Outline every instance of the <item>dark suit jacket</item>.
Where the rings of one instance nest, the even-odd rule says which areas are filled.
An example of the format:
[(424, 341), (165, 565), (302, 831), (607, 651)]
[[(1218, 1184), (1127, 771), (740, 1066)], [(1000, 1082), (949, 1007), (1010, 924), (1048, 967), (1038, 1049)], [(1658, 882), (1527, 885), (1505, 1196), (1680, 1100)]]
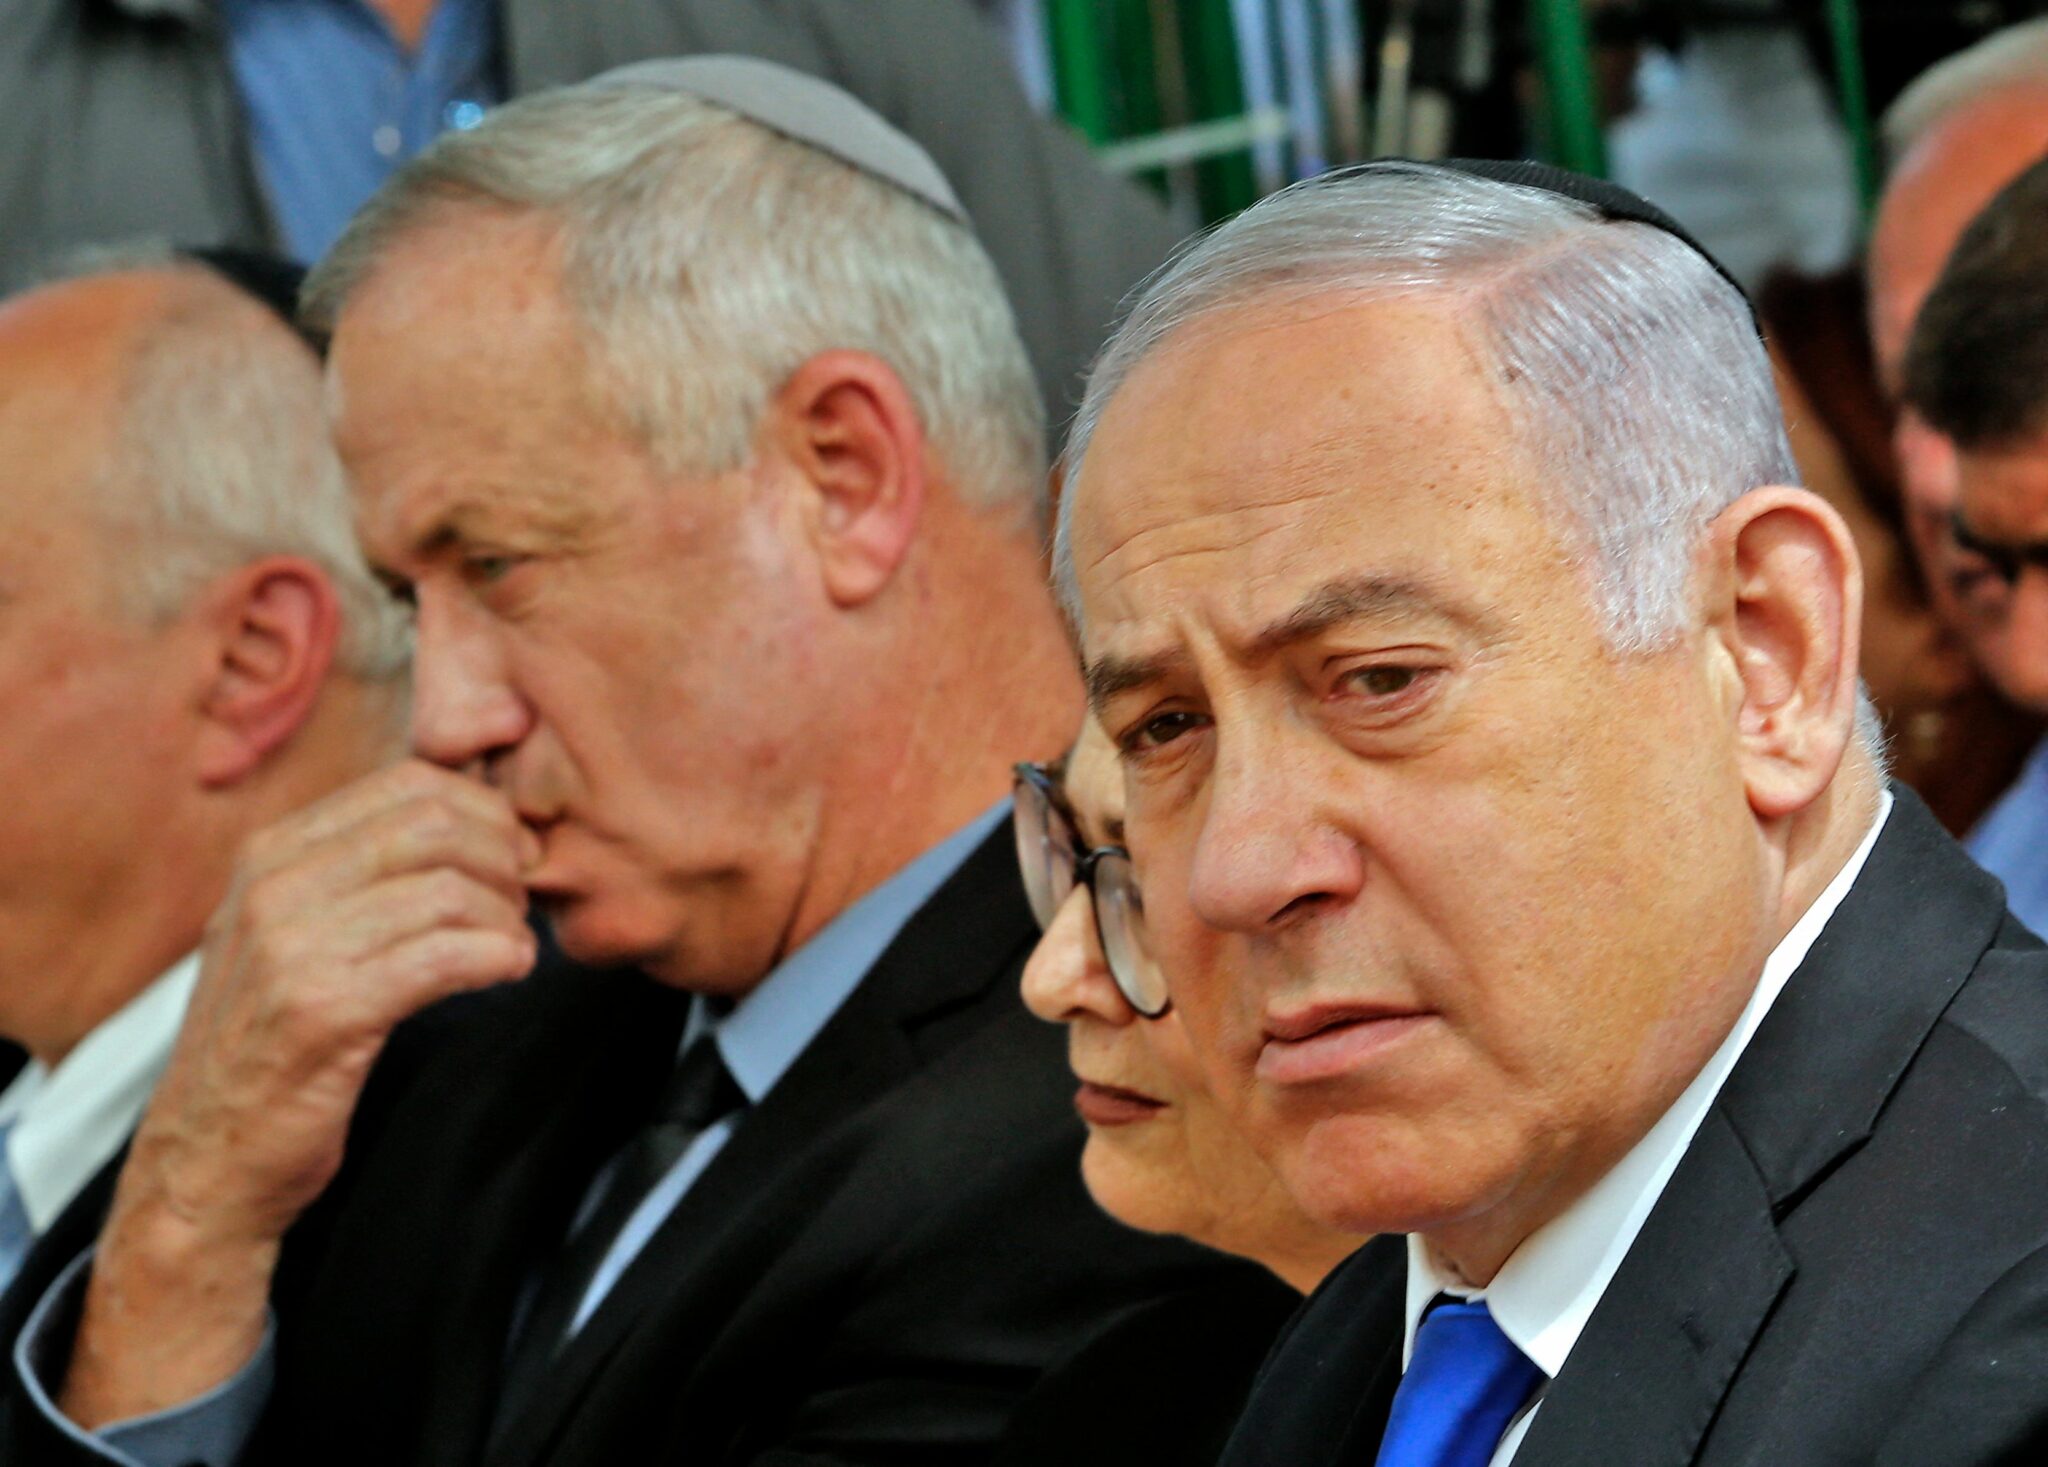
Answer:
[(1019, 1409), (991, 1467), (1213, 1467), (1246, 1403), (1254, 1377), (1283, 1324), (1301, 1303), (1301, 1295), (1257, 1265), (1245, 1264), (1231, 1272), (1220, 1271), (1209, 1284), (1141, 1306), (1103, 1331), (1051, 1372)]
[[(1828, 1464), (1924, 1467), (2048, 1462), (2048, 952), (2007, 914), (1999, 884), (1968, 861), (1909, 792), (1903, 791), (1865, 870), (1754, 1036), (1547, 1396), (1516, 1456), (1516, 1467)], [(1371, 1462), (1398, 1378), (1403, 1315), (1401, 1240), (1374, 1243), (1329, 1278), (1275, 1349), (1224, 1462), (1232, 1466)]]
[[(1208, 1276), (1216, 1256), (1116, 1227), (1092, 1206), (1078, 1178), (1079, 1129), (1060, 1034), (1022, 1011), (1017, 973), (1035, 938), (1006, 829), (993, 835), (922, 910), (722, 1151), (576, 1337), (539, 1393), (517, 1404), (503, 1441), (484, 1451), (515, 1300), (605, 1159), (671, 1066), (683, 1011), (677, 995), (632, 976), (545, 971), (517, 986), (444, 1004), (395, 1036), (361, 1108), (343, 1174), (288, 1242), (276, 1289), (278, 1386), (250, 1462), (266, 1467), (529, 1467), (613, 1467), (617, 1464), (967, 1463), (985, 1461), (1016, 1403), (1047, 1368), (1121, 1309)], [(17, 1410), (19, 1437), (0, 1445), (8, 1467), (83, 1459)]]
[(9, 1353), (34, 1308), (65, 1268), (93, 1244), (106, 1217), (126, 1148), (101, 1168), (34, 1244), (14, 1279), (0, 1294), (0, 1337)]

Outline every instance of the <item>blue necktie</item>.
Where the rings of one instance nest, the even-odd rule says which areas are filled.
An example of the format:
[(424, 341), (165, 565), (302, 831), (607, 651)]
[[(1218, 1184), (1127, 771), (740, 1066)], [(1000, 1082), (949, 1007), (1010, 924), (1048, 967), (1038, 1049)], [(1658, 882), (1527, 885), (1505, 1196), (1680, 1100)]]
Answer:
[(17, 1275), (36, 1239), (7, 1156), (6, 1143), (14, 1123), (0, 1124), (0, 1290), (4, 1290)]
[(1483, 1302), (1441, 1302), (1429, 1309), (1417, 1333), (1411, 1358), (1396, 1392), (1376, 1467), (1487, 1467), (1510, 1421), (1544, 1379), (1543, 1372), (1504, 1335)]

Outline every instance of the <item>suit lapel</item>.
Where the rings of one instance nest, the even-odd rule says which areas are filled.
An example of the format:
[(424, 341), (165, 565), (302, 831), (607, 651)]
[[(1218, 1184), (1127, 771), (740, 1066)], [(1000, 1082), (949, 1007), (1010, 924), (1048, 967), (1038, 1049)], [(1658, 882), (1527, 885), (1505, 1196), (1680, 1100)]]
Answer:
[(806, 1195), (827, 1190), (858, 1157), (862, 1112), (913, 1073), (943, 1041), (950, 1018), (969, 1018), (1035, 937), (1006, 827), (993, 833), (911, 919), (846, 1001), (738, 1129), (612, 1289), (490, 1458), (494, 1467), (534, 1462), (612, 1357), (655, 1310), (669, 1339), (689, 1330), (692, 1315), (713, 1332), (786, 1240), (781, 1229), (765, 1225), (764, 1201), (776, 1188), (795, 1185)]
[(1776, 1228), (1762, 1182), (1724, 1115), (1710, 1112), (1685, 1159), (1610, 1285), (1544, 1401), (1516, 1458), (1518, 1467), (1555, 1467), (1611, 1459), (1617, 1442), (1627, 1442), (1627, 1460), (1636, 1467), (1678, 1467), (1691, 1461), (1735, 1373), (1795, 1270)]
[(1778, 1225), (1829, 1171), (1864, 1143), (1897, 1082), (1997, 931), (2005, 913), (1997, 885), (1955, 848), (1912, 793), (1898, 788), (1892, 814), (1864, 869), (1752, 1039), (1548, 1393), (1517, 1456), (1518, 1467), (1555, 1467), (1611, 1457), (1616, 1441), (1627, 1440), (1630, 1463), (1661, 1467), (1692, 1462), (1748, 1350), (1797, 1270)]
[(438, 1299), (423, 1315), (429, 1334), (423, 1364), (434, 1380), (422, 1461), (470, 1460), (489, 1433), (514, 1308), (537, 1265), (558, 1244), (593, 1173), (651, 1102), (663, 1058), (673, 1056), (685, 1010), (679, 996), (633, 975), (571, 972), (557, 975), (560, 1001), (539, 1022), (525, 1026), (533, 1041), (529, 1054), (492, 1053), (484, 1061), (524, 1077), (519, 1088), (477, 1087), (466, 1066), (444, 1066), (433, 1079), (447, 1090), (446, 1107), (487, 1107), (477, 1124), (446, 1127), (469, 1142), (458, 1154), (435, 1157), (436, 1190), (445, 1200), (445, 1216), (516, 1220), (519, 1226), (470, 1229), (468, 1247), (435, 1252), (435, 1276), (420, 1280)]

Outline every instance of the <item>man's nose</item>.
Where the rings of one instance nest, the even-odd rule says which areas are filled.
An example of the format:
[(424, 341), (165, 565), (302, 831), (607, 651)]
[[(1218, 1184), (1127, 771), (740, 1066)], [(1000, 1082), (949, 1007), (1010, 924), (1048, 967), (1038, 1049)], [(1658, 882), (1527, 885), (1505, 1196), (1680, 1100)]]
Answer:
[(465, 616), (461, 608), (423, 595), (420, 599), (414, 642), (411, 741), (418, 756), (445, 767), (459, 769), (517, 744), (531, 727), (531, 715), (509, 678), (504, 651), (497, 638), (477, 618)]
[(1316, 813), (1331, 806), (1322, 797), (1324, 783), (1335, 774), (1313, 751), (1301, 751), (1252, 731), (1234, 736), (1219, 729), (1216, 758), (1190, 873), (1190, 904), (1195, 915), (1212, 928), (1262, 934), (1319, 910), (1345, 903), (1359, 894), (1364, 878), (1364, 855), (1353, 839)]
[(1085, 1016), (1116, 1024), (1131, 1023), (1138, 1016), (1121, 995), (1109, 973), (1094, 920), (1092, 899), (1087, 888), (1077, 886), (1061, 905), (1028, 962), (1022, 980), (1024, 1002), (1039, 1019), (1067, 1024)]

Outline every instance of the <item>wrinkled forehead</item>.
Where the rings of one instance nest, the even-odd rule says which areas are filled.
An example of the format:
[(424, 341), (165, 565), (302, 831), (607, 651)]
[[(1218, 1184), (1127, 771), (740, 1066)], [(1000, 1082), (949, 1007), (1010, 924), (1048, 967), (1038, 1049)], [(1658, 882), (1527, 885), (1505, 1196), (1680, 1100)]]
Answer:
[(1386, 592), (1435, 593), (1501, 555), (1504, 524), (1534, 515), (1532, 473), (1493, 380), (1459, 316), (1432, 301), (1342, 298), (1219, 316), (1169, 340), (1134, 369), (1107, 406), (1068, 492), (1067, 546), (1084, 649), (1139, 626), (1191, 617), (1248, 631), (1290, 608), (1308, 589), (1332, 580), (1373, 583)]

